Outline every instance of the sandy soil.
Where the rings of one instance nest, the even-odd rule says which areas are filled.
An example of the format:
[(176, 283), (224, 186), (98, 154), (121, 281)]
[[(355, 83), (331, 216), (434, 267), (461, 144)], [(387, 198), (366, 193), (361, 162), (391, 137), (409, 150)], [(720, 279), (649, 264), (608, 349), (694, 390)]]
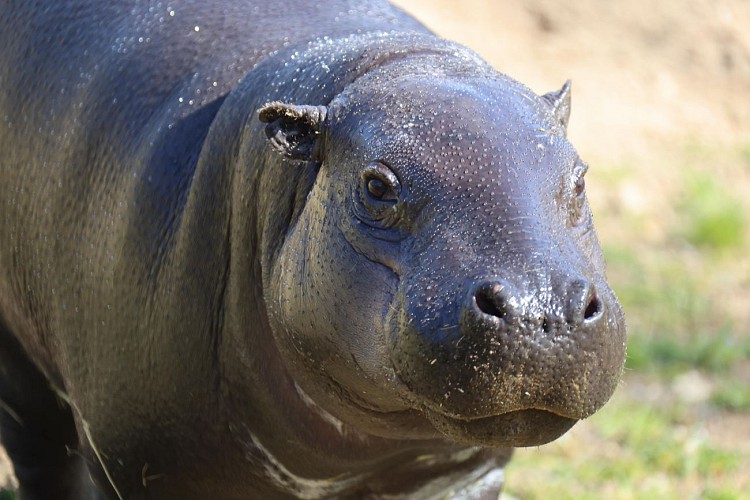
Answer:
[[(542, 93), (558, 88), (567, 78), (573, 79), (573, 111), (569, 137), (591, 164), (627, 164), (641, 170), (637, 178), (648, 180), (616, 194), (603, 192), (592, 200), (594, 205), (607, 203), (606, 196), (617, 196), (616, 202), (647, 213), (668, 214), (672, 208), (664, 204), (681, 157), (674, 148), (690, 142), (728, 149), (750, 146), (750, 2), (743, 0), (631, 0), (558, 2), (551, 0), (507, 0), (499, 3), (489, 0), (399, 0), (395, 1), (441, 35), (468, 45), (504, 72)], [(727, 185), (745, 198), (750, 189), (750, 169), (718, 166), (718, 174), (727, 176)], [(10, 480), (6, 457), (0, 448), (0, 487)], [(747, 430), (747, 418), (736, 418), (729, 426)]]

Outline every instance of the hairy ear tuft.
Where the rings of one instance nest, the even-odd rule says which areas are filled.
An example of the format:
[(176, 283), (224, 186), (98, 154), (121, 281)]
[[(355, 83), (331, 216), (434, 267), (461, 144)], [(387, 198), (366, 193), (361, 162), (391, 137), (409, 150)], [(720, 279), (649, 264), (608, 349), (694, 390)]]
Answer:
[(310, 161), (320, 161), (316, 154), (316, 146), (325, 127), (327, 114), (327, 108), (323, 106), (295, 105), (276, 101), (268, 103), (261, 107), (258, 112), (258, 116), (261, 122), (266, 123), (265, 132), (271, 146), (279, 153), (291, 159)]

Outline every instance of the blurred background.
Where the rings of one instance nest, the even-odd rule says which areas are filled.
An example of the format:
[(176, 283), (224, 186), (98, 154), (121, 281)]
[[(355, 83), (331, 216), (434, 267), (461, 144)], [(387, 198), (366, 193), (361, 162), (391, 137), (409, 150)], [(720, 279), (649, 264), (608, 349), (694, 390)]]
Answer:
[[(629, 352), (624, 380), (611, 402), (604, 409), (549, 446), (519, 450), (507, 471), (507, 498), (636, 499), (750, 499), (750, 2), (746, 0), (572, 0), (566, 3), (549, 0), (395, 0), (440, 35), (468, 45), (499, 69), (541, 94), (559, 88), (566, 79), (573, 79), (573, 107), (569, 136), (591, 168), (587, 178), (588, 192), (609, 266), (609, 277), (625, 308), (629, 329)], [(6, 467), (0, 467), (0, 486), (7, 480)]]
[(624, 380), (610, 404), (551, 445), (518, 451), (507, 471), (506, 496), (518, 498), (633, 499), (723, 499), (750, 498), (750, 3), (746, 0), (578, 0), (563, 2), (548, 0), (394, 0), (437, 33), (471, 47), (501, 71), (521, 81), (540, 94), (559, 88), (568, 77), (573, 81), (570, 139), (591, 167), (586, 186), (608, 263), (609, 278), (624, 306), (629, 328), (628, 360)]

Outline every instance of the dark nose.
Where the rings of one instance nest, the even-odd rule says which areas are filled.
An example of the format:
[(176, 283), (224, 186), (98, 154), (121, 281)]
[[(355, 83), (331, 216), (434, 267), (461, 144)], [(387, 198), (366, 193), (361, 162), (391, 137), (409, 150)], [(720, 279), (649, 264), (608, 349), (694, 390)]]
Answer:
[[(602, 316), (603, 310), (603, 305), (596, 293), (594, 286), (586, 280), (580, 279), (575, 279), (560, 287), (564, 300), (565, 307), (564, 312), (565, 320), (570, 324), (590, 323)], [(553, 291), (557, 288), (553, 285)]]
[(474, 306), (482, 313), (491, 316), (506, 320), (510, 320), (513, 316), (517, 316), (519, 312), (519, 308), (518, 295), (510, 284), (504, 281), (499, 281), (486, 282), (481, 284), (474, 289), (473, 296)]
[[(526, 300), (521, 292), (507, 281), (501, 280), (495, 280), (482, 283), (475, 287), (472, 294), (474, 307), (477, 313), (494, 317), (507, 321), (522, 319), (522, 315), (528, 315), (530, 320), (537, 317), (543, 321), (543, 325), (548, 326), (550, 321), (558, 321), (562, 320), (572, 325), (592, 323), (603, 315), (603, 304), (597, 296), (593, 284), (583, 279), (572, 279), (570, 280), (553, 280), (551, 290), (539, 291), (529, 290), (527, 294), (553, 294), (546, 300)], [(521, 303), (547, 303), (549, 310), (539, 311), (523, 311)]]

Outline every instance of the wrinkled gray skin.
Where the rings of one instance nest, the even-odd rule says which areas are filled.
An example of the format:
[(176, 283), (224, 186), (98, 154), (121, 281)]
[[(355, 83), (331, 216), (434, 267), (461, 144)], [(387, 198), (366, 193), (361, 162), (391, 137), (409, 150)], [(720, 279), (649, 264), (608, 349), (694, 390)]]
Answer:
[(511, 447), (546, 444), (601, 407), (616, 388), (624, 357), (625, 330), (620, 308), (609, 286), (582, 184), (586, 167), (565, 137), (570, 101), (569, 87), (542, 97), (495, 71), (469, 50), (434, 37), (407, 15), (380, 1), (335, 1), (318, 10), (311, 2), (257, 3), (200, 0), (169, 3), (5, 0), (0, 5), (0, 431), (15, 467), (23, 498), (231, 499), (305, 497), (496, 498)]

